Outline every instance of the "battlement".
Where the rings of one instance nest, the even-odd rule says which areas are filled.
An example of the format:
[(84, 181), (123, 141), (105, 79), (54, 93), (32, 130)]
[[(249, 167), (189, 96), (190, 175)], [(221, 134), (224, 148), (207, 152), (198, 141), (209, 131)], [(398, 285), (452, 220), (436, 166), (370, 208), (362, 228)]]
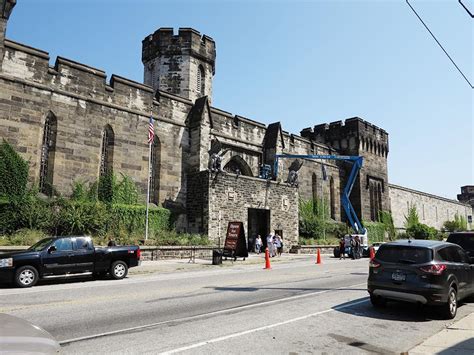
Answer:
[(376, 137), (378, 139), (388, 143), (388, 133), (384, 130), (371, 123), (368, 122), (358, 117), (354, 117), (344, 120), (340, 120), (329, 123), (325, 123), (306, 128), (301, 131), (301, 135), (307, 139), (316, 140), (322, 137), (326, 137), (330, 138), (343, 135), (354, 135), (358, 137)]
[(112, 74), (107, 84), (107, 74), (102, 70), (59, 56), (55, 59), (54, 66), (49, 65), (50, 56), (48, 52), (31, 47), (9, 40), (5, 40), (5, 55), (0, 75), (5, 78), (11, 78), (42, 89), (78, 98), (90, 99), (104, 102), (140, 112), (149, 112), (154, 98), (154, 92), (151, 87), (138, 82)]
[[(385, 157), (388, 152), (388, 133), (384, 130), (358, 117), (354, 117), (344, 120), (340, 120), (329, 123), (325, 123), (306, 128), (301, 131), (301, 136), (313, 141), (330, 145), (337, 149), (342, 149), (347, 154), (358, 154), (361, 149)], [(352, 144), (348, 144), (348, 141), (352, 141)]]
[(212, 38), (206, 35), (201, 35), (199, 31), (191, 28), (179, 28), (177, 36), (174, 32), (174, 28), (159, 28), (158, 30), (144, 38), (142, 42), (142, 62), (146, 63), (160, 55), (176, 55), (185, 54), (197, 57), (202, 60), (207, 62), (212, 65), (214, 72), (215, 68), (215, 56), (216, 58), (215, 42)]

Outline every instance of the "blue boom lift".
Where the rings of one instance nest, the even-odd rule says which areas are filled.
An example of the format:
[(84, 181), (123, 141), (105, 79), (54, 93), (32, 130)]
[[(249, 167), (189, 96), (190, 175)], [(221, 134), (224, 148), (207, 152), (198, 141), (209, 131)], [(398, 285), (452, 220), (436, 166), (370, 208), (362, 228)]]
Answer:
[(278, 173), (278, 160), (282, 158), (288, 159), (294, 159), (298, 158), (305, 159), (316, 159), (333, 160), (352, 161), (353, 163), (352, 169), (341, 197), (341, 202), (350, 224), (356, 234), (365, 236), (363, 244), (365, 248), (367, 244), (367, 237), (366, 230), (358, 218), (349, 198), (358, 173), (362, 166), (363, 162), (363, 157), (357, 156), (331, 155), (301, 155), (277, 154), (274, 165), (274, 176), (277, 177)]

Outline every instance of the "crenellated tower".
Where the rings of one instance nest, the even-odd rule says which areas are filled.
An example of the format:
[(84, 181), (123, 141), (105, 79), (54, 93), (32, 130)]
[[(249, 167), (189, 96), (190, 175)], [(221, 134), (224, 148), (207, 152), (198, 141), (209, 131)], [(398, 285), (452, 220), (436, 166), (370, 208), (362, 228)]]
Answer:
[(180, 28), (177, 36), (173, 33), (173, 28), (160, 28), (142, 41), (142, 61), (144, 65), (144, 83), (153, 87), (155, 91), (162, 90), (194, 101), (199, 98), (205, 96), (211, 99), (212, 93), (212, 81), (215, 70), (215, 61), (216, 53), (214, 40), (210, 37), (203, 35), (191, 28)]
[[(333, 148), (343, 155), (363, 156), (364, 160), (362, 168), (351, 194), (351, 201), (359, 217), (363, 220), (377, 220), (379, 211), (390, 211), (390, 204), (388, 186), (387, 158), (389, 150), (388, 132), (358, 117), (354, 117), (347, 120), (317, 125), (312, 128), (307, 128), (301, 131), (301, 136), (316, 142), (325, 144)], [(350, 167), (345, 164), (340, 165), (349, 172)]]
[(16, 0), (0, 0), (0, 69), (2, 64), (4, 55), (4, 43), (7, 25), (8, 20), (11, 13), (13, 9), (16, 4)]

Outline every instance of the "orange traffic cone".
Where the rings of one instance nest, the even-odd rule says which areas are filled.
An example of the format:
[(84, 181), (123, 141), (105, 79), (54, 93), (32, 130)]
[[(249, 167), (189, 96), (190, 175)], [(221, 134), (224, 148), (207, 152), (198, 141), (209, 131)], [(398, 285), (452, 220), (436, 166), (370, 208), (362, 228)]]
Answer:
[(373, 247), (371, 247), (369, 248), (369, 252), (370, 260), (372, 261), (375, 257), (375, 251)]
[(316, 264), (322, 264), (321, 256), (320, 252), (320, 248), (318, 248), (317, 251), (317, 257)]
[(266, 247), (265, 252), (265, 268), (263, 269), (271, 269), (270, 258), (269, 254), (269, 250), (268, 247)]

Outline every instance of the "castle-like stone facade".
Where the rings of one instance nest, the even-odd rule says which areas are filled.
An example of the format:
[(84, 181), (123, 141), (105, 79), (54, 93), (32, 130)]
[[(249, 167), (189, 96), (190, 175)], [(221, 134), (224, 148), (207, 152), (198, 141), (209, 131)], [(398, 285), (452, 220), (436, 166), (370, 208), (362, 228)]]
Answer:
[[(145, 197), (147, 183), (149, 151), (147, 133), (150, 114), (155, 120), (156, 136), (151, 148), (151, 202), (171, 209), (177, 217), (177, 230), (208, 234), (214, 241), (224, 236), (228, 221), (243, 221), (250, 235), (277, 230), (283, 234), (288, 246), (298, 242), (298, 199), (323, 198), (329, 203), (331, 216), (336, 221), (345, 220), (339, 200), (352, 164), (346, 162), (305, 160), (299, 174), (299, 187), (293, 187), (285, 183), (292, 159), (279, 159), (279, 175), (269, 180), (258, 178), (263, 164), (273, 168), (276, 154), (332, 154), (364, 156), (364, 164), (350, 196), (360, 220), (375, 220), (379, 210), (391, 210), (387, 168), (389, 145), (387, 132), (357, 117), (303, 129), (300, 135), (291, 134), (283, 130), (279, 122), (267, 125), (211, 106), (213, 76), (215, 72), (216, 48), (213, 39), (189, 28), (180, 28), (177, 34), (171, 28), (161, 28), (143, 40), (144, 85), (113, 74), (107, 83), (105, 71), (59, 56), (51, 67), (49, 53), (4, 38), (8, 19), (15, 4), (15, 0), (0, 0), (0, 118), (0, 136), (10, 142), (29, 161), (31, 182), (38, 184), (44, 193), (49, 194), (55, 189), (65, 195), (70, 194), (73, 180), (94, 181), (102, 174), (113, 172), (126, 174), (136, 181)], [(222, 147), (222, 164), (228, 175), (209, 173), (209, 150), (217, 140)], [(324, 162), (328, 179), (323, 179), (322, 166)]]

